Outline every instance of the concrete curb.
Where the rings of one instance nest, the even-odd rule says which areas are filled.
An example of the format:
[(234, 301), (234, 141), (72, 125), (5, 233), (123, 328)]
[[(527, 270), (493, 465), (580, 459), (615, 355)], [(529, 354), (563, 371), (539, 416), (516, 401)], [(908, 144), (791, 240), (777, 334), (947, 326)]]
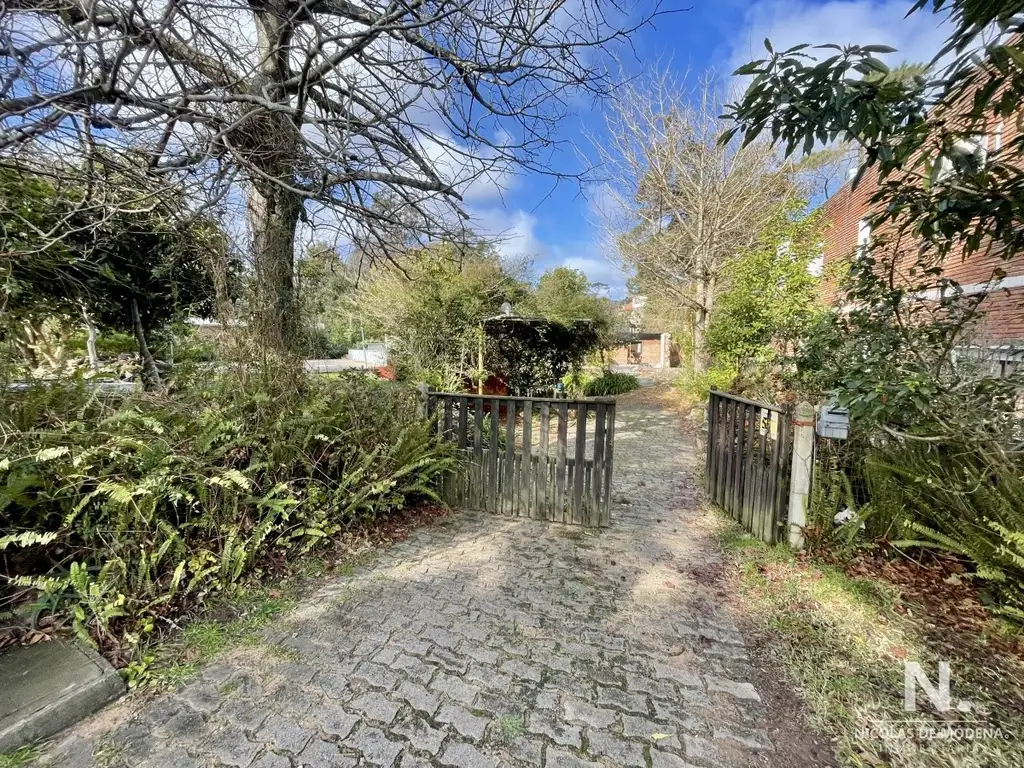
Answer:
[(0, 754), (51, 736), (87, 717), (125, 693), (126, 686), (119, 674), (93, 650), (76, 643), (61, 641), (53, 641), (13, 649), (0, 656), (0, 679), (3, 683), (3, 696), (0, 702)]

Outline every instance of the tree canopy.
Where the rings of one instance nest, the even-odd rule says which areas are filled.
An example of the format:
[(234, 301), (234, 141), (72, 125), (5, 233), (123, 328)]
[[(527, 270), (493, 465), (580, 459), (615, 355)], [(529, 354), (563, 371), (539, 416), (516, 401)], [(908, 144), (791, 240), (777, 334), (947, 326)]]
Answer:
[(539, 278), (533, 300), (538, 314), (546, 319), (555, 321), (567, 327), (580, 320), (592, 321), (597, 338), (603, 343), (610, 343), (612, 337), (619, 329), (619, 312), (614, 302), (599, 293), (599, 286), (592, 283), (582, 271), (563, 266), (559, 266), (546, 271)]
[[(738, 132), (747, 144), (766, 134), (789, 155), (819, 143), (846, 139), (861, 149), (857, 183), (870, 176), (877, 184), (870, 198), (871, 243), (850, 254), (850, 272), (843, 286), (848, 311), (828, 317), (802, 353), (805, 368), (819, 365), (827, 374), (818, 380), (859, 418), (893, 431), (934, 439), (988, 439), (1009, 429), (1021, 377), (987, 377), (963, 363), (957, 351), (976, 343), (976, 322), (991, 291), (968, 293), (945, 273), (947, 260), (1017, 255), (1024, 243), (1024, 133), (994, 142), (982, 163), (947, 163), (964, 141), (990, 132), (1003, 121), (1017, 120), (1024, 84), (1021, 20), (1018, 3), (972, 3), (965, 0), (920, 1), (912, 12), (931, 12), (948, 20), (952, 32), (929, 66), (891, 69), (877, 57), (893, 50), (879, 45), (801, 45), (778, 52), (765, 40), (767, 57), (741, 67), (736, 73), (753, 78), (743, 97), (726, 111), (738, 124), (722, 138), (728, 142)], [(990, 283), (996, 287), (1004, 273), (998, 265), (992, 270)]]
[(611, 199), (603, 206), (607, 239), (623, 261), (633, 268), (649, 294), (667, 296), (689, 315), (692, 334), (693, 364), (696, 371), (704, 367), (704, 335), (721, 283), (723, 268), (737, 253), (757, 242), (764, 228), (799, 191), (790, 168), (783, 163), (768, 142), (725, 141), (728, 123), (722, 119), (723, 91), (715, 73), (707, 73), (696, 85), (689, 85), (663, 73), (648, 80), (622, 85), (613, 108), (606, 113), (607, 140), (596, 141)]
[(8, 324), (38, 321), (48, 316), (81, 318), (82, 312), (99, 326), (135, 335), (150, 380), (157, 374), (147, 345), (151, 332), (173, 321), (190, 315), (212, 317), (217, 296), (214, 269), (230, 263), (224, 235), (212, 222), (200, 218), (182, 227), (180, 213), (183, 202), (173, 191), (154, 184), (147, 204), (119, 199), (113, 185), (94, 197), (80, 178), (75, 184), (63, 179), (59, 191), (49, 177), (8, 163), (0, 167), (0, 225), (5, 233), (7, 248), (0, 258), (0, 275), (3, 279), (4, 313)]
[(287, 349), (298, 342), (298, 311), (292, 286), (296, 230), (305, 223), (378, 261), (399, 257), (393, 238), (397, 227), (424, 242), (465, 239), (463, 196), (473, 182), (496, 183), (506, 173), (524, 167), (552, 174), (547, 160), (574, 92), (603, 97), (612, 85), (601, 54), (659, 12), (635, 17), (625, 10), (589, 0), (517, 0), (505, 3), (451, 0), (427, 4), (342, 0), (208, 3), (195, 0), (150, 4), (119, 0), (15, 0), (0, 17), (0, 34), (7, 41), (0, 80), (0, 153), (76, 156), (102, 182), (101, 164), (92, 162), (101, 147), (106, 164), (142, 164), (149, 173), (190, 185), (194, 204), (247, 210), (245, 231), (255, 277), (252, 326), (265, 344)]
[(440, 388), (457, 391), (476, 376), (476, 364), (482, 320), (499, 313), (502, 304), (507, 301), (517, 306), (529, 293), (524, 271), (504, 265), (490, 245), (463, 246), (443, 243), (409, 253), (403, 260), (404, 269), (380, 268), (367, 277), (359, 292), (359, 304), (369, 332), (378, 339), (387, 336), (392, 343), (392, 357), (410, 378), (422, 380)]
[(775, 221), (764, 229), (758, 242), (738, 254), (722, 270), (723, 288), (712, 311), (706, 340), (707, 350), (715, 359), (735, 364), (740, 361), (769, 362), (777, 356), (791, 354), (816, 316), (818, 278), (811, 271), (811, 263), (820, 257), (825, 222), (820, 212), (807, 216), (803, 215), (804, 204), (795, 200), (790, 210), (780, 211)]

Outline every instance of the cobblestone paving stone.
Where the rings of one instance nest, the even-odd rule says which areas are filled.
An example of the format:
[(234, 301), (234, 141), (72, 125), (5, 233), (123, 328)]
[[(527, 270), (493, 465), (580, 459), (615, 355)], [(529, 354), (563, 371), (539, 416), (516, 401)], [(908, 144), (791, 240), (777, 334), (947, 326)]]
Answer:
[(616, 428), (613, 527), (598, 531), (463, 512), (454, 513), (449, 522), (422, 528), (354, 575), (331, 582), (265, 635), (275, 653), (245, 648), (208, 667), (178, 692), (145, 702), (124, 721), (70, 732), (52, 757), (55, 765), (208, 766), (402, 766), (625, 766), (687, 768), (760, 764), (772, 754), (760, 698), (752, 683), (743, 640), (720, 596), (698, 573), (716, 565), (714, 549), (700, 527), (694, 469), (696, 455), (679, 428), (679, 417), (654, 406), (621, 404)]

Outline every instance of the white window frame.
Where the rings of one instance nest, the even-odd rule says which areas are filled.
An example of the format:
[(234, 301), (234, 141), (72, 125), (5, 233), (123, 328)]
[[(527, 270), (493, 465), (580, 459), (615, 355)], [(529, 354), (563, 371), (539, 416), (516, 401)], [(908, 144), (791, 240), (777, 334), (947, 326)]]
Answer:
[(871, 243), (872, 229), (869, 219), (865, 218), (858, 221), (857, 238), (857, 256), (866, 255), (870, 250)]
[[(985, 136), (978, 135), (973, 137), (957, 139), (953, 146), (953, 151), (962, 157), (972, 156), (976, 158), (980, 168), (984, 168), (987, 158), (987, 141)], [(932, 171), (932, 183), (941, 183), (950, 178), (956, 170), (953, 159), (944, 153), (937, 158)]]

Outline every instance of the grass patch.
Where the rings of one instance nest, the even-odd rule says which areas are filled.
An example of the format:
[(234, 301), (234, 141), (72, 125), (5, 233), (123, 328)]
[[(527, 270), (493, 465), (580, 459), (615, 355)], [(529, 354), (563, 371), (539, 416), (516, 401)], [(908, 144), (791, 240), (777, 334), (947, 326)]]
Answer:
[(502, 740), (508, 742), (512, 741), (523, 735), (524, 731), (524, 722), (522, 716), (516, 715), (505, 715), (499, 718), (497, 722)]
[[(843, 765), (946, 768), (1016, 767), (1024, 764), (1024, 710), (1021, 706), (1020, 660), (985, 652), (985, 636), (952, 638), (950, 643), (936, 643), (933, 623), (924, 612), (904, 602), (895, 586), (874, 578), (851, 578), (841, 570), (792, 553), (784, 546), (770, 547), (749, 536), (730, 521), (722, 525), (718, 539), (731, 562), (746, 613), (757, 622), (760, 649), (780, 663), (805, 704), (812, 727), (833, 740), (837, 757)], [(923, 691), (918, 689), (916, 712), (904, 711), (905, 662), (917, 662), (934, 685), (938, 682), (938, 662), (949, 661), (952, 703), (970, 701), (970, 710), (937, 712)], [(938, 739), (931, 734), (961, 735), (959, 728), (990, 729), (990, 733), (970, 740)]]
[(301, 660), (301, 654), (296, 650), (277, 644), (271, 644), (266, 646), (264, 650), (272, 657), (285, 661), (297, 661)]
[(27, 745), (11, 752), (0, 753), (0, 768), (21, 768), (28, 765), (39, 758), (40, 752), (37, 746), (33, 745)]
[(104, 740), (97, 747), (93, 753), (93, 765), (97, 768), (128, 768), (129, 763), (125, 760), (123, 746)]
[(150, 687), (172, 690), (190, 679), (199, 667), (229, 649), (243, 645), (255, 646), (261, 643), (260, 630), (276, 618), (291, 609), (294, 604), (294, 597), (281, 595), (282, 589), (262, 589), (251, 592), (239, 592), (232, 601), (221, 606), (212, 614), (234, 615), (235, 618), (212, 618), (193, 621), (172, 641), (160, 647), (152, 662), (136, 680), (129, 680), (131, 687)]

